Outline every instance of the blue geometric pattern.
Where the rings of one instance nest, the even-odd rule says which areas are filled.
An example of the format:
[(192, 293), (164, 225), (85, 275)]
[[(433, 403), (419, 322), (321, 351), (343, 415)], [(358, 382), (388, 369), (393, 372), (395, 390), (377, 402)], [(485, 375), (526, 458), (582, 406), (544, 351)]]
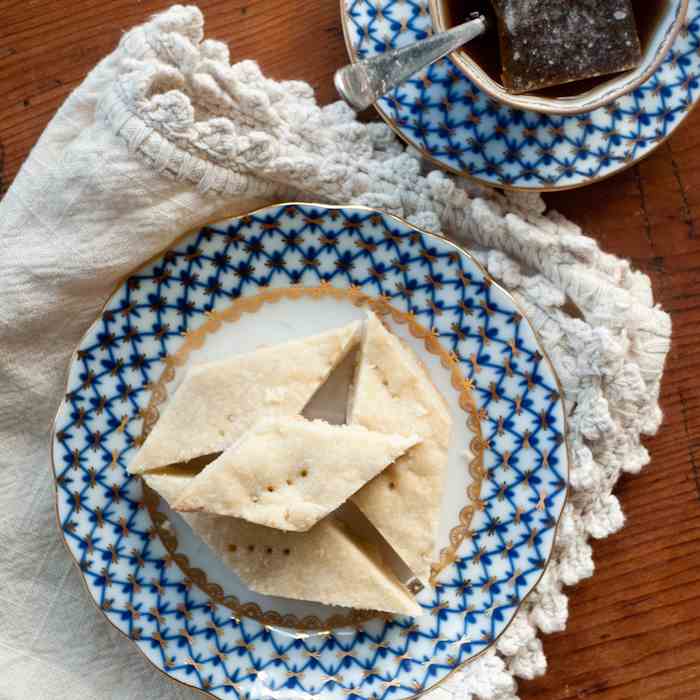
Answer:
[[(688, 19), (667, 57), (654, 75), (636, 90), (608, 105), (584, 114), (569, 116), (544, 115), (535, 112), (514, 110), (500, 104), (473, 84), (448, 57), (422, 70), (377, 103), (379, 113), (404, 139), (442, 167), (480, 180), (492, 186), (539, 190), (551, 190), (577, 187), (618, 172), (647, 155), (677, 127), (698, 99), (700, 83), (700, 0), (690, 0)], [(425, 38), (434, 28), (427, 0), (345, 0), (341, 11), (346, 39), (356, 57), (364, 58)]]
[[(568, 470), (564, 408), (555, 376), (530, 327), (509, 296), (486, 276), (480, 265), (449, 242), (419, 231), (394, 217), (363, 208), (332, 208), (314, 205), (281, 205), (200, 229), (133, 274), (114, 295), (82, 341), (71, 363), (67, 393), (56, 418), (53, 451), (59, 524), (92, 595), (112, 623), (132, 639), (156, 666), (178, 679), (223, 698), (304, 697), (403, 699), (427, 689), (496, 640), (545, 569), (566, 495)], [(225, 309), (237, 299), (288, 286), (354, 288), (371, 297), (382, 296), (402, 312), (410, 312), (448, 348), (472, 388), (485, 443), (484, 478), (469, 536), (461, 544), (456, 561), (441, 572), (437, 588), (423, 590), (418, 599), (427, 614), (418, 618), (372, 619), (353, 631), (307, 636), (270, 628), (250, 618), (232, 619), (230, 610), (209, 597), (186, 576), (161, 541), (143, 501), (142, 481), (125, 471), (142, 428), (152, 382), (163, 373), (164, 358), (178, 351), (184, 334), (201, 326), (210, 311)]]

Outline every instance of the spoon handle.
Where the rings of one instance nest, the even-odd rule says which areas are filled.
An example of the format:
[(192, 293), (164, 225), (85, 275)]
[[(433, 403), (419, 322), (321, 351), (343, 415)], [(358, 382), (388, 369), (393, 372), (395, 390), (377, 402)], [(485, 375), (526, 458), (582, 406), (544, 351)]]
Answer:
[(387, 51), (346, 66), (336, 71), (334, 78), (335, 87), (342, 98), (358, 112), (369, 106), (423, 68), (443, 57), (484, 32), (487, 28), (487, 21), (484, 16), (479, 16), (470, 21), (411, 44), (400, 48)]

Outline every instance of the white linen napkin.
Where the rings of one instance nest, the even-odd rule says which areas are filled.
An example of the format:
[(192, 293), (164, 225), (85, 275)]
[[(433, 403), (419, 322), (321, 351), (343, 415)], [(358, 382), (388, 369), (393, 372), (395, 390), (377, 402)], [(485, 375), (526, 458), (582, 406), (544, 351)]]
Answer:
[(669, 317), (654, 306), (648, 277), (632, 271), (627, 262), (605, 254), (573, 224), (545, 209), (538, 195), (502, 195), (436, 171), (424, 174), (418, 155), (404, 149), (384, 124), (360, 124), (342, 103), (319, 109), (308, 84), (267, 80), (250, 60), (230, 65), (227, 46), (203, 38), (203, 18), (198, 8), (177, 6), (125, 34), (116, 50), (95, 68), (55, 115), (0, 205), (0, 623), (0, 698), (191, 698), (196, 693), (154, 671), (132, 644), (120, 636), (92, 605), (56, 529), (48, 450), (50, 422), (61, 398), (70, 354), (119, 279), (186, 229), (288, 198), (381, 207), (465, 244), (514, 293), (541, 334), (562, 381), (571, 421), (573, 494), (562, 521), (554, 557), (543, 580), (496, 646), (434, 693), (504, 700), (516, 697), (515, 676), (528, 678), (545, 672), (545, 660), (537, 634), (564, 628), (568, 602), (561, 588), (593, 574), (589, 537), (605, 537), (624, 523), (619, 504), (611, 491), (621, 471), (636, 472), (649, 460), (639, 435), (655, 433), (662, 417), (656, 399), (671, 331)]

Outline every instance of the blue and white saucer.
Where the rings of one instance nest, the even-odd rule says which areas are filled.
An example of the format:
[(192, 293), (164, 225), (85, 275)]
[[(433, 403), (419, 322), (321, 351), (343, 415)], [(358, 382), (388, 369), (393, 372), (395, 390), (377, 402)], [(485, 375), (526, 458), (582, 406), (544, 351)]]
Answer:
[[(638, 89), (607, 106), (576, 116), (557, 116), (514, 110), (498, 103), (470, 82), (448, 56), (423, 70), (375, 104), (380, 114), (403, 139), (444, 168), (495, 187), (536, 191), (559, 190), (583, 186), (618, 173), (649, 154), (675, 130), (696, 103), (700, 94), (700, 0), (690, 0), (687, 22), (668, 55), (656, 73)], [(364, 58), (425, 38), (434, 29), (429, 0), (341, 0), (341, 13), (346, 41), (351, 59)]]
[[(567, 491), (568, 465), (564, 406), (556, 376), (530, 325), (511, 297), (468, 254), (444, 239), (425, 233), (392, 216), (365, 208), (283, 203), (188, 234), (124, 280), (82, 340), (71, 361), (66, 393), (55, 420), (52, 448), (59, 527), (94, 600), (111, 623), (133, 641), (154, 666), (171, 677), (220, 698), (257, 699), (402, 700), (424, 692), (494, 643), (541, 577), (549, 559)], [(126, 469), (143, 435), (190, 364), (325, 330), (361, 316), (367, 304), (383, 315), (388, 326), (419, 354), (452, 411), (454, 428), (436, 553), (436, 586), (417, 595), (425, 614), (414, 618), (363, 613), (255, 594), (189, 531), (187, 525)]]

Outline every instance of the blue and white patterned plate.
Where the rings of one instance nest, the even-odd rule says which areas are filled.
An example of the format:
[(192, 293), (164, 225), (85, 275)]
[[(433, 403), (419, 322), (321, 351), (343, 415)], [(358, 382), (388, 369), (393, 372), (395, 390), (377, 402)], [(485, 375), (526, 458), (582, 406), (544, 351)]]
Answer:
[[(513, 110), (493, 100), (470, 81), (448, 57), (424, 69), (376, 104), (379, 113), (401, 137), (443, 168), (494, 186), (515, 189), (545, 191), (581, 187), (621, 171), (649, 154), (675, 130), (696, 103), (700, 92), (700, 0), (690, 0), (686, 24), (659, 70), (638, 89), (606, 106), (581, 115), (559, 116)], [(341, 0), (340, 7), (346, 41), (351, 59), (363, 58), (425, 38), (434, 30), (429, 0)]]
[[(82, 341), (71, 362), (66, 396), (56, 416), (52, 446), (59, 526), (91, 594), (110, 622), (132, 640), (153, 664), (173, 678), (223, 698), (407, 698), (426, 690), (495, 642), (545, 569), (567, 492), (568, 463), (563, 402), (554, 372), (528, 323), (514, 303), (467, 253), (390, 215), (364, 208), (285, 203), (192, 232), (134, 273), (116, 291)], [(417, 596), (426, 614), (415, 618), (368, 615), (254, 595), (172, 515), (125, 469), (157, 407), (189, 363), (330, 327), (362, 314), (362, 305), (370, 305), (418, 352), (450, 405), (455, 424), (436, 558), (436, 585)]]

